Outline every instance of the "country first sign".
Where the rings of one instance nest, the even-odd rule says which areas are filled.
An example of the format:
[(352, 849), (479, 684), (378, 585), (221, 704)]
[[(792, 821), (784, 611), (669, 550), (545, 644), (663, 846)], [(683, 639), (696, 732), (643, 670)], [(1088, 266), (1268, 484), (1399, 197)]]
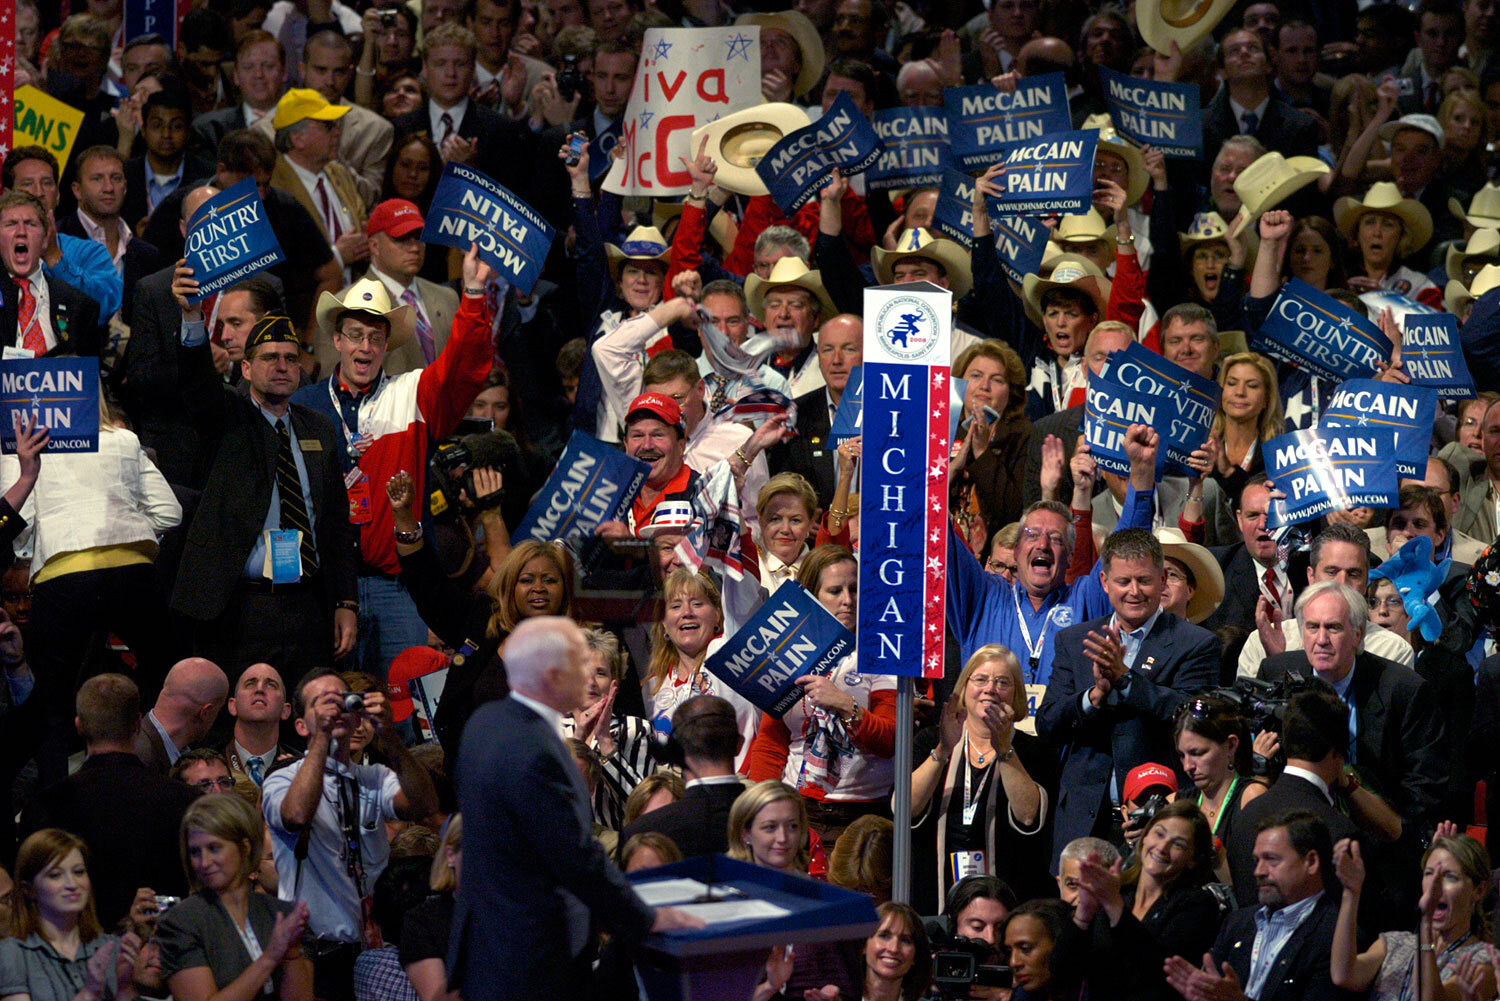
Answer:
[(255, 179), (247, 177), (202, 204), (189, 220), (185, 243), (185, 256), (198, 284), (198, 291), (188, 302), (196, 303), (258, 272), (282, 262), (285, 258), (267, 218)]

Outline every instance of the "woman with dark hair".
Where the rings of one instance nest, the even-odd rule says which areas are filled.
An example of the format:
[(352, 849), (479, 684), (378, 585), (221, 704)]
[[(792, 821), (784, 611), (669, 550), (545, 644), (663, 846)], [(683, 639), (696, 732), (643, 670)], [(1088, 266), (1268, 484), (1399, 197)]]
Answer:
[(1343, 262), (1345, 243), (1342, 236), (1330, 221), (1320, 216), (1309, 216), (1295, 221), (1292, 226), (1282, 270), (1282, 280), (1297, 278), (1322, 291), (1345, 287), (1346, 277)]
[(864, 949), (865, 970), (862, 1001), (917, 1001), (925, 995), (931, 983), (932, 951), (922, 920), (915, 910), (907, 904), (888, 901), (877, 906), (878, 926), (866, 941)]
[(416, 15), (403, 3), (383, 2), (369, 6), (360, 21), (364, 40), (359, 48), (360, 56), (354, 80), (354, 102), (392, 118), (397, 117), (382, 110), (382, 103), (377, 96), (388, 94), (393, 81), (404, 75), (414, 76), (418, 67), (415, 57), (419, 24)]
[(1011, 1001), (1063, 1001), (1069, 995), (1060, 979), (1053, 976), (1051, 957), (1070, 917), (1068, 906), (1056, 899), (1034, 899), (1027, 901), (1011, 911), (1004, 925), (1002, 955), (1008, 954), (1008, 963), (1012, 972), (1014, 987), (1010, 996)]
[(1120, 877), (1118, 901), (1105, 900), (1103, 909), (1114, 919), (1116, 902), (1140, 922), (1161, 947), (1163, 954), (1198, 960), (1213, 945), (1224, 909), (1219, 898), (1207, 885), (1216, 881), (1214, 867), (1219, 855), (1208, 820), (1194, 802), (1180, 799), (1165, 806), (1147, 823), (1136, 856)]
[(1025, 367), (1019, 355), (1003, 342), (990, 340), (977, 343), (960, 354), (952, 368), (953, 376), (967, 380), (954, 464), (960, 472), (950, 479), (950, 506), (963, 539), (977, 554), (992, 531), (1019, 519), (1024, 506), (1022, 480), (1033, 426), (1026, 415), (1027, 396)]
[[(1174, 743), (1180, 757), (1182, 769), (1194, 783), (1193, 792), (1179, 792), (1178, 800), (1190, 802), (1199, 808), (1209, 826), (1216, 849), (1221, 850), (1226, 845), (1244, 807), (1267, 790), (1267, 785), (1253, 774), (1253, 746), (1247, 723), (1227, 700), (1200, 696), (1184, 704), (1178, 712), (1174, 730)], [(1221, 881), (1227, 882), (1228, 869), (1215, 864)]]
[(420, 75), (413, 69), (403, 68), (395, 72), (383, 82), (377, 95), (373, 98), (375, 105), (373, 110), (390, 120), (397, 118), (423, 106), (425, 91)]
[[(443, 169), (443, 160), (437, 147), (428, 135), (418, 132), (400, 139), (395, 143), (387, 161), (382, 185), (381, 200), (402, 199), (412, 202), (424, 210), (430, 205)], [(418, 276), (442, 284), (454, 277), (447, 248), (434, 245), (426, 248)], [(422, 97), (419, 89), (409, 95), (403, 90), (389, 90), (386, 96), (394, 98), (392, 108), (405, 107), (409, 97), (413, 107), (420, 106)], [(404, 88), (406, 81), (416, 80), (409, 74), (400, 74), (390, 82), (391, 88)], [(420, 82), (414, 82), (413, 86), (420, 88)]]

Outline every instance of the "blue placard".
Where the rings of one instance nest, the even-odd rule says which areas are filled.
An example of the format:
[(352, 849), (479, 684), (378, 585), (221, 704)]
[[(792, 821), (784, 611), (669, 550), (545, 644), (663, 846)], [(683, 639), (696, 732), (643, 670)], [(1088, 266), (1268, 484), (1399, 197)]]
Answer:
[(1442, 399), (1465, 399), (1475, 395), (1475, 385), (1460, 346), (1457, 317), (1446, 313), (1408, 315), (1403, 324), (1403, 341), (1402, 358), (1403, 368), (1414, 384), (1436, 389)]
[(871, 123), (884, 148), (866, 175), (867, 190), (883, 190), (935, 185), (940, 181), (944, 171), (952, 165), (947, 116), (942, 109), (927, 107), (895, 108), (876, 111)]
[(1080, 214), (1088, 210), (1092, 200), (1094, 160), (1099, 134), (1097, 130), (1078, 130), (1055, 133), (1040, 140), (1010, 146), (1006, 152), (1005, 190), (998, 200), (1000, 211), (1007, 214), (1029, 215)]
[(511, 192), (471, 167), (451, 162), (446, 165), (427, 211), (422, 236), (423, 241), (467, 251), (471, 243), (477, 244), (481, 257), (522, 295), (529, 295), (536, 285), (556, 232), (535, 210)]
[[(1003, 270), (1012, 281), (1022, 283), (1025, 275), (1038, 273), (1050, 234), (1049, 230), (1033, 217), (1006, 215), (1002, 213), (998, 199), (989, 196), (987, 206), (993, 237)], [(970, 249), (973, 245), (972, 219), (973, 178), (959, 171), (950, 169), (944, 173), (931, 225), (944, 235)]]
[(1319, 422), (1322, 427), (1389, 428), (1397, 433), (1396, 450), (1397, 471), (1402, 478), (1425, 479), (1426, 464), (1436, 414), (1438, 394), (1435, 389), (1362, 379), (1348, 381), (1339, 386)]
[(175, 50), (177, 29), (177, 0), (125, 0), (123, 13), (124, 21), (123, 40), (128, 42), (143, 35), (155, 33), (161, 35), (169, 49)]
[(1007, 147), (1071, 129), (1072, 123), (1064, 73), (1057, 72), (1021, 79), (1013, 93), (1003, 92), (988, 84), (949, 88), (943, 91), (944, 109), (949, 121), (949, 136), (955, 163), (965, 171), (980, 170), (1004, 159)]
[(0, 361), (0, 443), (6, 453), (15, 454), (15, 423), (18, 417), (24, 424), (35, 416), (38, 427), (49, 428), (50, 436), (46, 452), (96, 452), (98, 448), (100, 383), (98, 357), (58, 357)]
[(1100, 65), (1099, 71), (1111, 120), (1119, 133), (1139, 145), (1149, 145), (1169, 157), (1201, 159), (1203, 155), (1202, 119), (1198, 85), (1154, 81), (1125, 75)]
[(863, 365), (858, 365), (851, 368), (845, 389), (841, 395), (828, 436), (829, 441), (835, 448), (847, 439), (862, 435), (862, 418), (863, 414), (862, 399)]
[(862, 173), (876, 161), (882, 150), (881, 141), (870, 121), (858, 110), (847, 92), (841, 93), (818, 121), (785, 136), (764, 155), (755, 168), (777, 205), (786, 215), (791, 215), (812, 199), (829, 180), (831, 170), (836, 167), (847, 177)]
[(1398, 507), (1398, 476), (1395, 455), (1395, 432), (1387, 429), (1331, 428), (1297, 430), (1262, 443), (1261, 450), (1267, 476), (1287, 497), (1272, 504), (1266, 525), (1272, 529), (1313, 519), (1334, 510), (1345, 510), (1356, 507), (1391, 508)]
[(1368, 319), (1324, 293), (1294, 277), (1285, 283), (1266, 320), (1252, 340), (1252, 349), (1335, 383), (1354, 378), (1367, 378), (1376, 374), (1376, 364), (1390, 361), (1393, 347), (1388, 338)]
[(185, 238), (185, 257), (199, 286), (197, 295), (189, 298), (189, 303), (196, 303), (258, 272), (286, 260), (267, 218), (255, 179), (247, 177), (202, 204), (189, 220)]
[(1219, 401), (1220, 389), (1217, 383), (1171, 362), (1138, 342), (1132, 341), (1126, 349), (1110, 354), (1104, 373), (1106, 379), (1160, 400), (1167, 405), (1161, 419), (1155, 426), (1161, 437), (1169, 471), (1192, 477), (1196, 474), (1187, 462), (1193, 451), (1202, 447), (1210, 431)]
[(931, 228), (969, 249), (973, 247), (973, 212), (972, 207), (975, 179), (966, 173), (951, 168), (944, 171), (939, 185), (937, 202), (934, 209)]
[(575, 431), (552, 473), (512, 536), (512, 540), (532, 539), (543, 542), (592, 535), (596, 527), (603, 522), (623, 519), (644, 483), (650, 466), (591, 436)]
[[(1126, 453), (1124, 439), (1131, 425), (1142, 424), (1159, 429), (1167, 418), (1171, 403), (1163, 397), (1136, 390), (1105, 377), (1093, 377), (1088, 380), (1085, 402), (1084, 432), (1090, 452), (1099, 468), (1123, 476), (1130, 475), (1130, 461)], [(1157, 467), (1158, 479), (1164, 466), (1165, 452), (1159, 449)]]
[(779, 718), (804, 695), (797, 683), (796, 679), (810, 675), (826, 675), (855, 649), (855, 636), (796, 581), (789, 581), (777, 589), (756, 611), (704, 664), (708, 671), (761, 710)]

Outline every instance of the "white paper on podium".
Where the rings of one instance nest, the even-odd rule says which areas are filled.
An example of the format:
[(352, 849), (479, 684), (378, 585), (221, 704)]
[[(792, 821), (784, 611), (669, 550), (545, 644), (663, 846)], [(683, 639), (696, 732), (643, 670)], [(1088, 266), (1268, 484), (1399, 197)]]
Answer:
[(791, 912), (787, 909), (763, 900), (751, 899), (728, 900), (702, 904), (691, 904), (679, 906), (678, 910), (698, 918), (710, 925), (745, 920), (783, 917)]
[(710, 888), (706, 883), (690, 878), (674, 878), (639, 884), (635, 888), (636, 892), (647, 905), (653, 907), (672, 906), (702, 897)]

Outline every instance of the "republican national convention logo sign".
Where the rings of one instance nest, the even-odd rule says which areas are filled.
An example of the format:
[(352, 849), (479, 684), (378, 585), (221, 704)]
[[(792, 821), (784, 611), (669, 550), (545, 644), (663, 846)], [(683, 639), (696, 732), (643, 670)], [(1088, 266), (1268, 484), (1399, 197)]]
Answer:
[(899, 359), (912, 362), (921, 361), (933, 352), (939, 341), (939, 324), (937, 314), (928, 300), (917, 296), (898, 296), (884, 304), (877, 315), (876, 329), (889, 354)]

